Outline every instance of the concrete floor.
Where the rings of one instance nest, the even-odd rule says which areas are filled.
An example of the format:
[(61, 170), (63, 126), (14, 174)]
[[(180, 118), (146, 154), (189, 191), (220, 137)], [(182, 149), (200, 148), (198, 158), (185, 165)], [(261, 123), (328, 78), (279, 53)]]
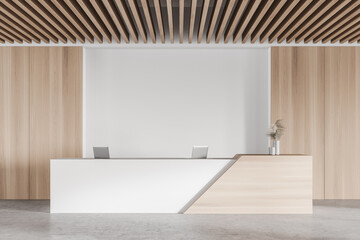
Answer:
[(123, 240), (132, 239), (164, 239), (168, 240), (177, 239), (195, 240), (232, 239), (265, 239), (269, 240), (274, 239), (360, 239), (360, 201), (356, 200), (336, 201), (330, 200), (314, 202), (314, 215), (187, 215), (163, 214), (49, 214), (49, 201), (18, 201), (0, 200), (0, 240), (14, 239), (29, 240), (53, 239), (57, 240), (64, 239), (68, 240), (99, 239), (119, 239)]

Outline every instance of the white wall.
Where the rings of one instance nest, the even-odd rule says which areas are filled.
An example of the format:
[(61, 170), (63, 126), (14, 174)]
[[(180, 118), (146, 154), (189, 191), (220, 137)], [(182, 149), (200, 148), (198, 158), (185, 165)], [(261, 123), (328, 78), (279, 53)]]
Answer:
[(90, 49), (86, 49), (85, 117), (85, 137), (86, 157), (93, 157), (92, 146), (109, 146), (111, 157), (190, 157), (192, 145), (209, 145), (209, 157), (231, 157), (237, 153), (266, 153), (268, 142), (266, 136), (269, 118), (268, 49), (117, 49)]

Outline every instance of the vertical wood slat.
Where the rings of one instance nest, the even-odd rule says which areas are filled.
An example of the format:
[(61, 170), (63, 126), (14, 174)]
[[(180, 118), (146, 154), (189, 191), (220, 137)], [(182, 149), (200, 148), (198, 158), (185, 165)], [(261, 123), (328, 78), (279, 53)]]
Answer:
[(0, 199), (29, 199), (29, 47), (0, 47), (0, 134)]
[(165, 35), (164, 30), (163, 17), (161, 11), (161, 7), (160, 0), (154, 0), (154, 4), (155, 10), (158, 26), (161, 39), (161, 42), (164, 43), (165, 43)]
[(50, 195), (49, 169), (51, 158), (62, 158), (81, 157), (82, 142), (81, 137), (82, 129), (81, 124), (82, 120), (82, 48), (78, 47), (67, 48), (59, 47), (50, 48), (42, 47), (39, 47), (30, 49), (30, 160), (30, 199), (49, 199)]
[(273, 47), (271, 50), (271, 121), (274, 122), (278, 119), (282, 119), (285, 121), (286, 131), (280, 142), (281, 154), (311, 154), (313, 157), (313, 197), (316, 199), (324, 199), (325, 154), (324, 131), (324, 80), (324, 48), (318, 47)]
[(143, 10), (145, 17), (149, 32), (153, 43), (156, 43), (156, 34), (154, 28), (154, 24), (150, 13), (148, 0), (141, 0), (141, 3), (143, 7)]

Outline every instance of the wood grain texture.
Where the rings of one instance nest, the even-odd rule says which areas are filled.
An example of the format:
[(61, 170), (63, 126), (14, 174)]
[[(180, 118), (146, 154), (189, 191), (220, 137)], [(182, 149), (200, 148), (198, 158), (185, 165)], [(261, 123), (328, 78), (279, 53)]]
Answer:
[(324, 77), (324, 48), (318, 47), (275, 47), (271, 49), (271, 122), (275, 122), (278, 119), (284, 119), (286, 127), (286, 134), (282, 137), (280, 147), (283, 154), (308, 154), (313, 156), (313, 179), (314, 183), (313, 188), (313, 195), (315, 199), (324, 199), (324, 144)]
[(81, 138), (82, 132), (82, 48), (76, 47), (65, 48), (61, 47), (48, 48), (44, 47), (39, 47), (30, 49), (30, 146), (31, 150), (30, 155), (30, 199), (49, 199), (50, 194), (49, 177), (49, 166), (51, 158), (81, 157), (82, 153), (82, 142)]
[(254, 214), (304, 213), (312, 213), (312, 156), (289, 156), (251, 155), (244, 155), (239, 157), (235, 163), (185, 212), (189, 214), (235, 214), (239, 213)]
[(360, 199), (360, 99), (360, 49), (353, 47), (333, 47), (325, 49), (325, 152), (325, 197), (328, 199)]
[(0, 47), (0, 139), (0, 199), (29, 199), (29, 47)]

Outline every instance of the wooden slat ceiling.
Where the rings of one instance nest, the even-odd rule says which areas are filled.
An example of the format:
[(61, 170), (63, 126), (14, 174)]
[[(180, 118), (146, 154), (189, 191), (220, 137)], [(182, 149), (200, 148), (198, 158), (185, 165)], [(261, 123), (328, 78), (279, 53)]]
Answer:
[(164, 43), (193, 44), (221, 43), (230, 44), (268, 43), (272, 44), (281, 43), (360, 43), (360, 0), (0, 0), (0, 44), (11, 43), (102, 43), (114, 43), (120, 44), (135, 43), (160, 44)]

